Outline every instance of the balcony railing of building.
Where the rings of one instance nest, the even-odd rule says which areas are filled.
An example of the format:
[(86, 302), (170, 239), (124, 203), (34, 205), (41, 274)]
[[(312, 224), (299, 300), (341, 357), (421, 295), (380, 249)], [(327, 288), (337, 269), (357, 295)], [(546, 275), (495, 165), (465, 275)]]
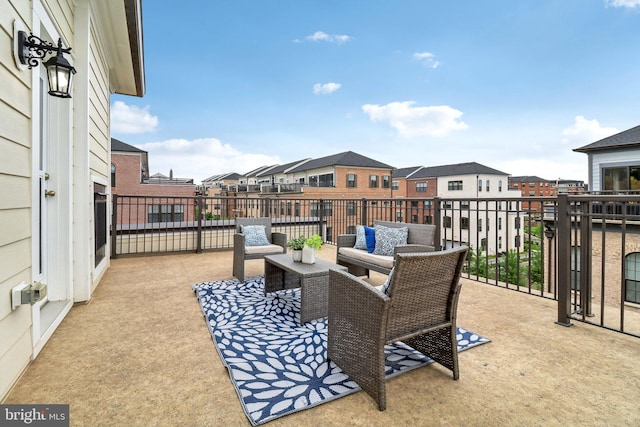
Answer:
[(640, 195), (562, 195), (555, 197), (472, 199), (310, 199), (274, 197), (190, 197), (114, 196), (110, 246), (112, 257), (140, 254), (153, 254), (187, 251), (195, 252), (232, 249), (235, 217), (272, 217), (273, 228), (290, 236), (320, 234), (326, 243), (332, 244), (340, 233), (354, 233), (357, 225), (372, 225), (375, 220), (436, 224), (436, 238), (443, 248), (465, 244), (471, 248), (464, 273), (465, 278), (556, 301), (558, 305), (557, 323), (569, 325), (574, 319), (640, 337)]

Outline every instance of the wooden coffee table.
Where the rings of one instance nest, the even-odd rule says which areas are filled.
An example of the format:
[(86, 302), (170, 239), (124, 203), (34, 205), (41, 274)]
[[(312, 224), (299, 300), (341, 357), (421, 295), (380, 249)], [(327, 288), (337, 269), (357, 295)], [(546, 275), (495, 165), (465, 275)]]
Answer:
[(277, 255), (269, 255), (264, 257), (265, 265), (265, 286), (264, 290), (265, 296), (271, 292), (287, 289), (301, 288), (300, 313), (300, 325), (311, 320), (327, 316), (329, 269), (335, 269), (347, 271), (347, 267), (338, 265), (318, 258), (312, 265), (293, 261), (291, 254), (279, 254)]

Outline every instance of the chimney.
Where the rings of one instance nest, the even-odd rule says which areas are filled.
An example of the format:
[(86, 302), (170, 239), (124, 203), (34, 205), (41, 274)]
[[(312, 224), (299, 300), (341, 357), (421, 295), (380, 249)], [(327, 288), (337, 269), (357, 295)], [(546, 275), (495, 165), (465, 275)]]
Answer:
[(170, 169), (169, 176), (169, 180), (173, 180), (173, 171), (174, 170)]

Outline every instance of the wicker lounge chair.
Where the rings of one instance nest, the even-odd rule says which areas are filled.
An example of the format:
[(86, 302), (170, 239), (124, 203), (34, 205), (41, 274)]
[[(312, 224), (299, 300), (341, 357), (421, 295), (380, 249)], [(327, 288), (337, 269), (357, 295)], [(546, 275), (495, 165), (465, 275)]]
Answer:
[(426, 355), (452, 371), (455, 381), (459, 378), (456, 332), (456, 312), (460, 287), (459, 278), (467, 252), (467, 246), (438, 252), (397, 254), (395, 264), (386, 293), (357, 277), (343, 271), (331, 270), (329, 283), (328, 336), (327, 359), (334, 362), (376, 401), (381, 412), (386, 409), (384, 346), (389, 343), (401, 341)]
[[(234, 236), (233, 274), (236, 278), (242, 282), (245, 278), (245, 260), (260, 259), (267, 255), (286, 253), (286, 245), (287, 237), (285, 233), (271, 232), (271, 218), (236, 218), (235, 223), (236, 231)], [(265, 225), (265, 232), (269, 245), (255, 246), (245, 246), (245, 237), (240, 226), (249, 226), (251, 225)]]

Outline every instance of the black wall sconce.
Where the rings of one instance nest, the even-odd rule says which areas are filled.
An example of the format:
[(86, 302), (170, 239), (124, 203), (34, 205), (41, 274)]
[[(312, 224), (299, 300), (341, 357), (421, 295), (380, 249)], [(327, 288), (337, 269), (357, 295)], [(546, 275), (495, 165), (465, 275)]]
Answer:
[(49, 85), (49, 94), (61, 98), (71, 98), (70, 94), (71, 90), (72, 77), (76, 72), (75, 68), (64, 58), (63, 54), (71, 52), (71, 48), (63, 48), (61, 39), (59, 39), (57, 47), (50, 42), (43, 40), (33, 34), (27, 35), (26, 31), (18, 31), (17, 54), (19, 61), (30, 69), (38, 66), (38, 61), (44, 59), (47, 54), (55, 52), (55, 56), (43, 63), (47, 70)]

